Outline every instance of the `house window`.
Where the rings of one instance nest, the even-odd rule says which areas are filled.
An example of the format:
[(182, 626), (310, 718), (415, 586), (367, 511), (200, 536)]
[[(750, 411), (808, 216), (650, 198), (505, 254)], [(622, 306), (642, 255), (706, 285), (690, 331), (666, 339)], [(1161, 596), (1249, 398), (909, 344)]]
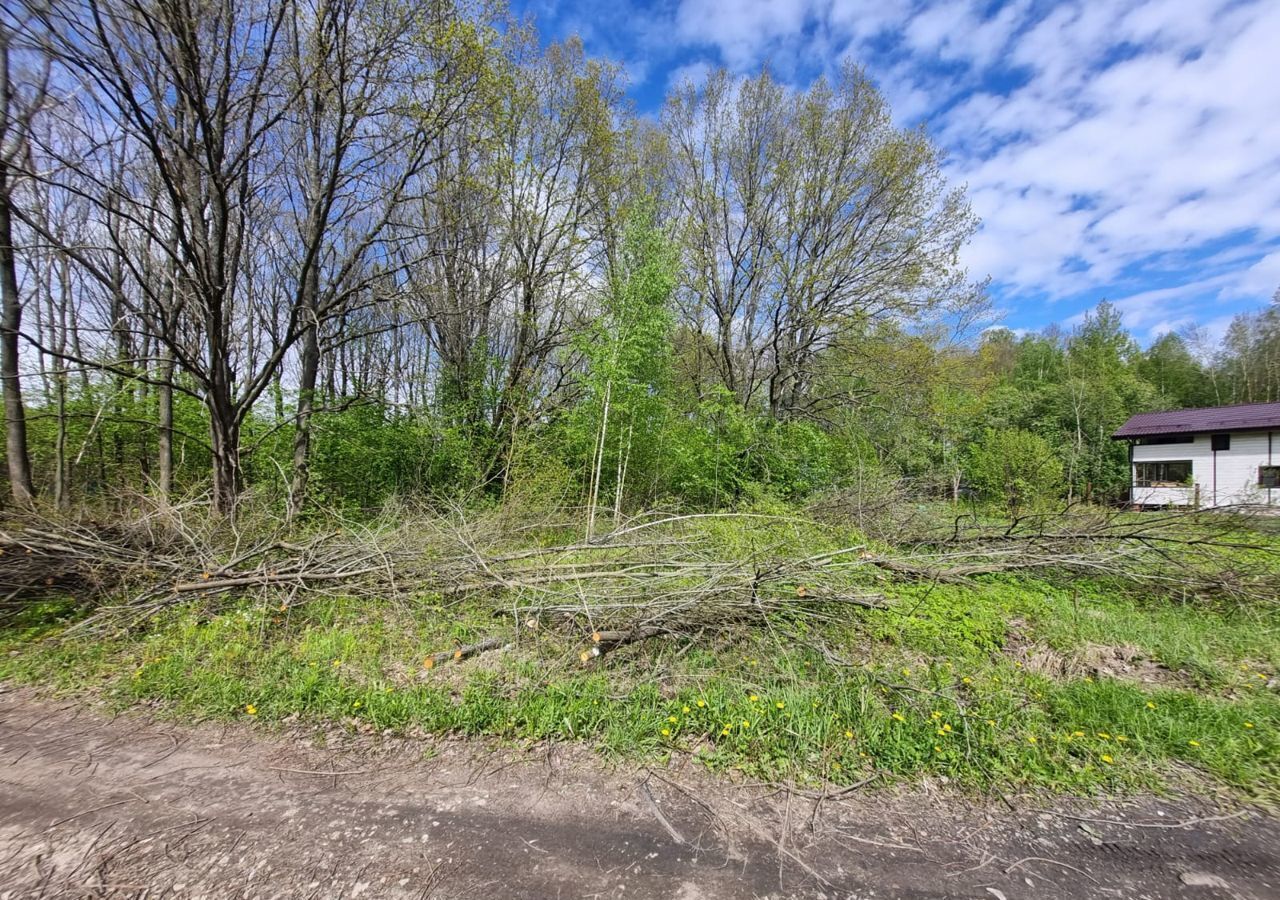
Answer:
[(1139, 445), (1161, 445), (1184, 444), (1193, 444), (1196, 437), (1192, 434), (1184, 434), (1182, 435), (1162, 435), (1139, 438), (1136, 442)]
[(1280, 488), (1280, 465), (1259, 466), (1258, 486), (1264, 488)]
[(1214, 451), (1226, 451), (1230, 449), (1230, 434), (1213, 434), (1211, 437), (1211, 449)]
[(1139, 462), (1135, 464), (1135, 487), (1154, 487), (1161, 488), (1186, 486), (1190, 482), (1192, 474), (1192, 461)]

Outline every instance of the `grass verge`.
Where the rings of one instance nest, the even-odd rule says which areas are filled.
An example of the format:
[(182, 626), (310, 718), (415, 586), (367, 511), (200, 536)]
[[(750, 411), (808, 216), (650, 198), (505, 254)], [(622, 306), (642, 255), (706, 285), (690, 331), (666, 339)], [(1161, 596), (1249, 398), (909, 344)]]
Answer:
[(970, 586), (899, 586), (893, 610), (843, 610), (839, 622), (779, 617), (772, 628), (646, 642), (614, 652), (588, 668), (578, 663), (579, 648), (561, 634), (529, 633), (513, 648), (430, 670), (421, 663), (431, 653), (483, 636), (493, 628), (492, 607), (444, 605), (437, 596), (393, 607), (333, 598), (287, 609), (242, 604), (211, 613), (196, 605), (175, 609), (140, 633), (109, 638), (59, 637), (74, 615), (70, 604), (32, 607), (0, 631), (0, 679), (70, 692), (96, 691), (122, 707), (146, 702), (173, 716), (275, 723), (290, 718), (372, 732), (485, 735), (508, 741), (585, 740), (611, 756), (659, 760), (671, 753), (690, 753), (710, 768), (737, 770), (758, 778), (851, 783), (874, 773), (905, 779), (941, 775), (967, 788), (1014, 787), (1083, 792), (1160, 788), (1173, 775), (1210, 780), (1266, 802), (1280, 795), (1280, 645), (1274, 616), (1125, 598), (1096, 583), (1079, 582), (1066, 589), (1028, 578), (992, 575)]

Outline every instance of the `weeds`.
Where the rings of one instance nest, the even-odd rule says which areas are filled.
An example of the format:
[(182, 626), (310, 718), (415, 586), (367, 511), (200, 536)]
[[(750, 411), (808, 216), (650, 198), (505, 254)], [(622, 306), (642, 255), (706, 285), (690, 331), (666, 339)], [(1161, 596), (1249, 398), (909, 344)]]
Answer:
[[(1036, 579), (991, 575), (973, 585), (906, 586), (895, 594), (893, 611), (857, 610), (840, 622), (799, 622), (776, 616), (770, 629), (743, 628), (713, 640), (670, 639), (622, 648), (595, 666), (577, 666), (574, 645), (558, 632), (530, 633), (509, 649), (429, 671), (421, 661), (441, 648), (472, 640), (490, 627), (491, 610), (482, 604), (452, 604), (428, 594), (414, 604), (372, 608), (366, 601), (335, 598), (284, 611), (249, 601), (208, 613), (195, 603), (166, 612), (145, 632), (100, 639), (48, 640), (69, 624), (70, 606), (50, 604), (28, 611), (2, 634), (0, 678), (49, 684), (63, 691), (101, 690), (121, 707), (146, 701), (175, 716), (274, 723), (293, 717), (312, 723), (338, 722), (355, 731), (490, 736), (501, 741), (583, 740), (616, 757), (659, 758), (688, 753), (712, 769), (742, 771), (758, 778), (854, 782), (874, 772), (893, 777), (943, 776), (974, 789), (1006, 784), (1075, 792), (1161, 786), (1174, 763), (1254, 795), (1273, 797), (1280, 786), (1280, 705), (1273, 676), (1280, 665), (1274, 622), (1198, 608), (1162, 606), (1110, 594), (1090, 594), (1087, 601)], [(1171, 669), (1190, 669), (1194, 676), (1184, 688), (1081, 674), (1061, 678), (1030, 670), (1010, 650), (1012, 621), (1019, 640), (1069, 654), (1102, 640), (1131, 642)]]

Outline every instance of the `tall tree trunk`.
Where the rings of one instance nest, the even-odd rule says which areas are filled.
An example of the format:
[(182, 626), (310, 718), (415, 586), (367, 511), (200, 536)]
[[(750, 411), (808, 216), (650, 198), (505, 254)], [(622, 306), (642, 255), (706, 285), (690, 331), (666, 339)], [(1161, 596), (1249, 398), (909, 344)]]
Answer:
[(157, 456), (158, 460), (157, 487), (162, 504), (167, 504), (172, 496), (174, 476), (173, 428), (173, 389), (172, 382), (175, 364), (172, 351), (165, 342), (160, 341), (161, 348), (156, 395), (158, 407), (157, 412), (158, 427), (157, 438)]
[(35, 496), (28, 451), (26, 424), (19, 371), (19, 338), (22, 310), (18, 289), (13, 235), (9, 172), (7, 162), (0, 160), (0, 291), (3, 310), (0, 320), (0, 377), (3, 381), (3, 395), (8, 473), (13, 499), (20, 504), (30, 504)]
[(313, 319), (301, 338), (301, 363), (293, 448), (293, 473), (288, 514), (291, 519), (302, 511), (306, 504), (309, 476), (309, 462), (311, 426), (320, 358), (317, 322)]
[(211, 392), (206, 402), (210, 417), (210, 434), (213, 459), (213, 511), (219, 515), (230, 516), (234, 515), (243, 485), (240, 457), (239, 438), (240, 424), (228, 399)]

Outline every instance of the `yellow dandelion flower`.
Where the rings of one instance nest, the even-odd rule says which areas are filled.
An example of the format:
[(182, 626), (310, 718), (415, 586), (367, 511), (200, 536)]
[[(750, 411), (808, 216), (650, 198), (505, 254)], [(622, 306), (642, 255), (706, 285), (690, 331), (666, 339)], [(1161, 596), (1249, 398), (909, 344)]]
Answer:
[(749, 701), (753, 703), (758, 702), (759, 698), (757, 694), (753, 694), (749, 696)]
[(668, 728), (663, 728), (661, 731), (662, 736), (667, 737), (671, 736), (671, 730)]
[(939, 745), (935, 745), (934, 747), (935, 753), (942, 753), (943, 751), (942, 747)]
[(833, 762), (832, 767), (833, 771), (840, 771), (842, 767), (839, 762)]
[(353, 709), (358, 709), (362, 706), (362, 702), (360, 701), (355, 701), (353, 704)]
[(1087, 683), (1091, 683), (1094, 681), (1093, 677), (1089, 676), (1085, 676), (1084, 679)]
[(911, 672), (910, 668), (906, 668), (904, 667), (901, 671), (904, 676), (910, 676)]
[(1147, 709), (1155, 710), (1157, 706), (1154, 702), (1148, 701), (1145, 705)]
[(1243, 728), (1250, 729), (1254, 728), (1254, 723), (1250, 722), (1251, 721), (1247, 721), (1243, 723)]
[(966, 676), (962, 678), (962, 683), (967, 684), (965, 685), (970, 684), (972, 683), (972, 679), (970, 677)]
[(1254, 673), (1256, 678), (1265, 680), (1267, 677), (1267, 675), (1261, 672)]
[(850, 730), (846, 730), (845, 735), (846, 739), (853, 739), (854, 733)]
[(1103, 754), (1100, 758), (1104, 763), (1111, 764), (1114, 762), (1113, 758), (1107, 754)]
[(785, 702), (779, 701), (774, 705), (777, 709), (781, 710), (785, 708)]
[(1033, 735), (1028, 735), (1027, 738), (1028, 743), (1034, 745), (1037, 743), (1037, 738)]
[(1105, 732), (1097, 732), (1097, 736), (1102, 739), (1106, 740), (1111, 738), (1110, 734)]
[(941, 729), (944, 733), (949, 733), (952, 731), (952, 727), (948, 724), (944, 723)]
[(935, 733), (939, 736), (945, 736), (946, 732), (940, 729), (937, 729)]
[(731, 730), (728, 728), (724, 728), (721, 732), (721, 736), (728, 736), (731, 734)]
[(1115, 740), (1122, 743), (1128, 741), (1127, 737), (1123, 735), (1116, 735)]
[(893, 719), (900, 722), (905, 721), (905, 717), (899, 712), (896, 711), (891, 714)]
[(1075, 731), (1072, 733), (1072, 737), (1085, 737), (1085, 732), (1081, 731)]
[(256, 707), (252, 704), (248, 704), (245, 708), (245, 712), (250, 716), (256, 716), (257, 712)]
[(706, 704), (705, 700), (701, 699), (699, 699), (696, 704), (699, 708), (702, 708), (706, 706)]
[(682, 707), (682, 713), (687, 714), (691, 712), (691, 708), (687, 705)]
[(1192, 747), (1197, 747), (1201, 746), (1199, 742), (1194, 740), (1189, 740), (1188, 745)]
[(678, 722), (678, 718), (673, 715), (668, 717), (667, 721), (673, 723), (674, 723)]
[(935, 720), (941, 719), (942, 713), (938, 711), (933, 711), (931, 714), (931, 718)]
[(744, 729), (749, 729), (751, 725), (750, 720), (743, 720), (740, 726)]

